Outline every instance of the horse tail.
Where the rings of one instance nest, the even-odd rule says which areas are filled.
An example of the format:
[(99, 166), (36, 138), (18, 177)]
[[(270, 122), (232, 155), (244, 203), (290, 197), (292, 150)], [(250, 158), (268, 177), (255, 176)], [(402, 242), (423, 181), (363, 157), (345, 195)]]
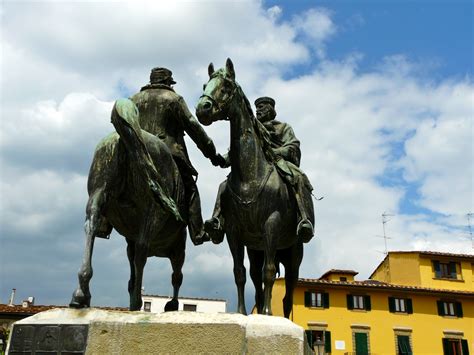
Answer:
[(155, 201), (169, 212), (179, 221), (183, 221), (176, 203), (165, 188), (160, 184), (160, 180), (158, 172), (144, 142), (142, 135), (142, 131), (138, 121), (139, 111), (135, 104), (130, 99), (120, 99), (116, 101), (112, 110), (111, 120), (127, 151), (132, 158), (130, 163), (138, 165), (136, 171), (139, 174), (144, 178)]

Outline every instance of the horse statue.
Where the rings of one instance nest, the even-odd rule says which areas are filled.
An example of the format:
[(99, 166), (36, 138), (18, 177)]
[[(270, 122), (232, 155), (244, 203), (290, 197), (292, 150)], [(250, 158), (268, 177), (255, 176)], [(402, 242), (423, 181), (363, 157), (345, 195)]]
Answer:
[(127, 99), (119, 99), (113, 106), (111, 118), (116, 131), (101, 140), (96, 148), (88, 179), (88, 199), (85, 224), (86, 243), (83, 260), (78, 274), (79, 284), (72, 297), (70, 307), (77, 308), (90, 307), (91, 296), (89, 286), (93, 274), (91, 262), (95, 237), (108, 238), (113, 228), (126, 239), (130, 271), (128, 290), (130, 297), (130, 310), (139, 310), (142, 305), (141, 295), (143, 272), (148, 256), (169, 257), (173, 270), (172, 274), (173, 298), (166, 305), (165, 310), (177, 310), (179, 289), (183, 280), (182, 267), (185, 259), (186, 225), (181, 216), (185, 209), (184, 186), (177, 167), (167, 146), (157, 137), (141, 129), (138, 122), (138, 109), (132, 101)]
[(246, 271), (244, 265), (244, 247), (246, 247), (250, 263), (250, 275), (255, 287), (255, 300), (258, 313), (272, 316), (271, 301), (273, 284), (280, 263), (284, 264), (286, 292), (283, 301), (284, 316), (288, 318), (292, 309), (294, 288), (298, 279), (299, 269), (303, 256), (303, 243), (296, 235), (297, 223), (296, 202), (287, 185), (277, 171), (271, 149), (263, 138), (268, 132), (254, 116), (249, 102), (241, 88), (235, 80), (235, 73), (232, 61), (227, 58), (226, 67), (215, 71), (212, 62), (208, 68), (209, 80), (197, 105), (196, 114), (202, 124), (209, 125), (215, 121), (228, 119), (230, 123), (230, 156), (231, 171), (221, 198), (222, 212), (225, 222), (224, 229), (233, 259), (234, 266), (233, 270), (238, 293), (238, 312), (245, 314), (244, 288), (246, 280)]

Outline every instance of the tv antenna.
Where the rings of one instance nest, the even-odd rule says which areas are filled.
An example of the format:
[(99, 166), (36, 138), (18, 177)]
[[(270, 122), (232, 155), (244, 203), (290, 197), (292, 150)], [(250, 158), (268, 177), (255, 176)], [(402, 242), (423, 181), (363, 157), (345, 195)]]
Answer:
[(392, 238), (387, 236), (386, 234), (386, 230), (385, 226), (391, 219), (388, 217), (393, 217), (394, 215), (384, 212), (381, 216), (382, 216), (383, 234), (383, 236), (376, 235), (378, 236), (376, 237), (383, 238), (384, 240), (384, 247), (385, 245), (384, 254), (386, 255), (388, 254), (387, 241), (388, 239), (392, 239)]
[(467, 213), (466, 215), (468, 222), (468, 229), (471, 241), (472, 247), (473, 249), (474, 247), (474, 242), (472, 229), (471, 224), (471, 219), (474, 215), (471, 211), (470, 213)]

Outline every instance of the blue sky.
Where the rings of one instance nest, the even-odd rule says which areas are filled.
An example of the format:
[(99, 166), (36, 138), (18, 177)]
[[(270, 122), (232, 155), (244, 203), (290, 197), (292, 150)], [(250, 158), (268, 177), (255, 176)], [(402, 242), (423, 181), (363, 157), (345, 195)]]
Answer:
[(280, 6), (283, 10), (282, 20), (288, 20), (293, 16), (315, 5), (329, 10), (333, 15), (334, 22), (342, 28), (340, 33), (336, 34), (328, 45), (329, 58), (339, 60), (351, 52), (359, 52), (364, 54), (359, 67), (361, 71), (372, 70), (384, 56), (403, 53), (416, 62), (427, 62), (428, 66), (418, 74), (430, 80), (438, 80), (448, 77), (461, 77), (472, 74), (474, 61), (472, 44), (473, 40), (473, 2), (461, 0), (447, 1), (428, 1), (424, 0), (412, 1), (343, 1), (339, 0), (305, 1), (267, 1), (263, 2), (267, 7)]
[[(96, 143), (113, 129), (109, 113), (115, 99), (135, 93), (147, 83), (151, 67), (169, 66), (177, 83), (175, 88), (193, 111), (207, 77), (207, 64), (223, 67), (226, 57), (232, 57), (238, 81), (251, 102), (263, 95), (275, 97), (278, 118), (291, 124), (302, 144), (302, 166), (322, 200), (316, 203), (316, 238), (306, 246), (300, 276), (315, 279), (331, 268), (358, 270), (360, 279), (367, 278), (383, 257), (381, 213), (394, 214), (387, 226), (388, 250), (425, 250), (473, 253), (467, 233), (465, 214), (473, 210), (473, 24), (473, 4), (467, 1), (247, 1), (108, 2), (47, 2), (2, 1), (2, 32), (0, 158), (0, 302), (6, 302), (12, 288), (16, 287), (19, 300), (35, 295), (40, 304), (66, 304), (76, 284), (76, 274), (82, 257), (84, 208), (87, 200), (86, 184), (89, 165)], [(227, 298), (231, 312), (236, 306), (230, 253), (226, 244), (195, 247), (188, 241), (182, 296)], [(98, 240), (94, 252), (93, 305), (127, 305), (128, 265), (123, 238), (115, 233), (110, 240)], [(186, 142), (193, 163), (200, 173), (199, 183), (204, 219), (211, 214), (218, 185), (230, 171), (215, 168), (205, 159), (190, 139)], [(150, 258), (145, 269), (145, 292), (169, 296), (171, 291), (169, 262)], [(222, 154), (229, 146), (228, 123), (222, 122), (205, 128)], [(252, 293), (249, 283), (246, 288), (248, 309), (252, 308)]]

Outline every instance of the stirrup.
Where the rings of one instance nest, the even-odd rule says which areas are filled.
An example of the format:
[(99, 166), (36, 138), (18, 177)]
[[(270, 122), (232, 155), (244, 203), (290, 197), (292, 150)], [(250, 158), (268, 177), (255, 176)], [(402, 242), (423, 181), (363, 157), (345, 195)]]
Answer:
[(314, 235), (314, 228), (310, 220), (308, 219), (303, 219), (298, 223), (297, 228), (297, 235), (299, 239), (300, 237), (303, 243), (307, 243), (311, 240)]

